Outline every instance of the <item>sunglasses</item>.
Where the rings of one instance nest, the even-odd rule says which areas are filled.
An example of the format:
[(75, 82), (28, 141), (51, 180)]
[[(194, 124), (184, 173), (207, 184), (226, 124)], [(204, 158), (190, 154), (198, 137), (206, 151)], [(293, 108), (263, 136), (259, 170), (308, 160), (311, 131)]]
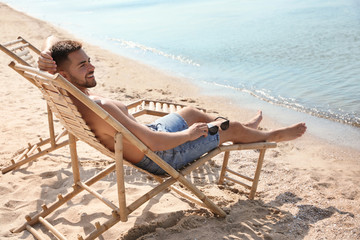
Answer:
[[(215, 135), (218, 131), (219, 127), (216, 125), (214, 125), (210, 123), (206, 124), (208, 125), (208, 133), (211, 135)], [(225, 121), (220, 124), (220, 128), (223, 130), (227, 130), (229, 127), (229, 120), (225, 118), (221, 117), (217, 117), (216, 119), (215, 117), (215, 121), (219, 119), (224, 119)]]

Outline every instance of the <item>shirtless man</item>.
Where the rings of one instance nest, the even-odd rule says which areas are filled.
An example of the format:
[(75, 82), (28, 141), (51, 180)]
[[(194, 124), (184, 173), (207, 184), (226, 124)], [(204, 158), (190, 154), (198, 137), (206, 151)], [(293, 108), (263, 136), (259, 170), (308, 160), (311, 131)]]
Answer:
[[(91, 64), (90, 59), (84, 51), (80, 43), (75, 41), (59, 41), (52, 37), (47, 39), (44, 49), (39, 59), (39, 69), (53, 73), (58, 72), (94, 101), (122, 124), (153, 151), (154, 151), (174, 168), (179, 169), (198, 158), (205, 153), (228, 141), (236, 143), (248, 143), (264, 141), (272, 141), (276, 142), (293, 140), (303, 135), (306, 130), (305, 123), (300, 123), (284, 128), (268, 131), (256, 130), (262, 118), (261, 112), (246, 124), (231, 120), (228, 127), (225, 131), (221, 127), (223, 119), (214, 121), (214, 117), (204, 113), (192, 107), (186, 107), (175, 113), (169, 114), (156, 120), (153, 124), (145, 125), (138, 123), (133, 116), (129, 114), (125, 105), (118, 101), (107, 99), (90, 93), (89, 89), (96, 86), (94, 71), (95, 67)], [(111, 150), (114, 151), (114, 137), (117, 131), (80, 102), (74, 98), (74, 103), (78, 108), (87, 124), (102, 143)], [(155, 174), (165, 174), (162, 169), (124, 138), (124, 157), (134, 164)], [(217, 133), (209, 134), (208, 129), (208, 123), (219, 126)]]

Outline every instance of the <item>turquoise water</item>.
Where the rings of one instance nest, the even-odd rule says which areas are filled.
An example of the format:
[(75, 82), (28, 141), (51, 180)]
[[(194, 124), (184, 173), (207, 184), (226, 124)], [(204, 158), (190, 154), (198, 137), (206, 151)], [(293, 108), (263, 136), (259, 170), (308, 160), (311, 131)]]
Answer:
[[(4, 2), (31, 15), (51, 22), (85, 39), (123, 55), (142, 61), (172, 73), (192, 80), (195, 84), (206, 86), (206, 91), (231, 96), (235, 104), (248, 105), (260, 104), (279, 114), (288, 114), (288, 110), (304, 113), (301, 118), (315, 117), (357, 127), (346, 129), (350, 132), (359, 132), (360, 122), (360, 0), (320, 0), (316, 1), (304, 0), (201, 0), (163, 1), (149, 0), (117, 1), (106, 0), (102, 1), (36, 0), (31, 1), (19, 0), (13, 1), (9, 0)], [(352, 137), (359, 142), (360, 134), (356, 134)], [(242, 100), (251, 103), (243, 104)]]

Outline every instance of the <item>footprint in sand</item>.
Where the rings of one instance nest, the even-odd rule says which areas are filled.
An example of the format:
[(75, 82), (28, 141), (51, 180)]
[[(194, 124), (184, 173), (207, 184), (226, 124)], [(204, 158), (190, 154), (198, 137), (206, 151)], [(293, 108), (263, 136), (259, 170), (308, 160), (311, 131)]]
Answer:
[(192, 99), (188, 98), (189, 99), (183, 99), (185, 98), (181, 99), (180, 100), (180, 101), (185, 102), (191, 103), (195, 103), (196, 101)]

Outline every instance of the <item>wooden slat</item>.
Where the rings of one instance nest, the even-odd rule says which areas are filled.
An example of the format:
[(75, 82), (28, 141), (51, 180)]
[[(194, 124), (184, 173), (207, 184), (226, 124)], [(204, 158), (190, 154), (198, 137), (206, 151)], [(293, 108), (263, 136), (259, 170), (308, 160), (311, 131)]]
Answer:
[(67, 240), (65, 236), (64, 236), (54, 227), (47, 221), (42, 217), (39, 217), (39, 221), (49, 230), (59, 239), (62, 240)]
[(47, 96), (44, 96), (45, 99), (49, 101), (49, 105), (51, 106), (54, 111), (54, 112), (58, 112), (62, 115), (63, 113), (68, 118), (75, 119), (75, 121), (82, 119), (80, 122), (84, 124), (86, 124), (82, 117), (81, 113), (77, 110), (75, 105), (71, 104), (67, 105), (68, 104), (61, 104), (54, 101), (52, 101), (52, 99)]
[(88, 137), (92, 137), (95, 138), (95, 134), (90, 130), (87, 130), (79, 126), (70, 124), (71, 123), (65, 123), (71, 130), (83, 135), (84, 136)]
[(80, 114), (75, 112), (69, 111), (65, 112), (60, 109), (58, 109), (54, 103), (49, 101), (48, 104), (50, 105), (51, 109), (53, 112), (55, 114), (60, 115), (56, 117), (61, 118), (60, 116), (66, 116), (66, 117), (74, 119), (81, 118), (81, 116), (76, 115), (76, 116), (73, 114)]
[[(56, 96), (58, 97), (53, 97), (48, 95), (44, 95), (45, 99), (51, 101), (56, 105), (61, 105), (63, 107), (67, 108), (68, 104), (70, 106), (74, 104), (70, 103), (68, 103), (65, 98), (62, 98), (61, 95)], [(74, 109), (75, 105), (74, 107), (70, 107), (74, 110), (76, 109)], [(49, 92), (51, 91), (47, 91), (47, 93)]]
[(237, 180), (227, 176), (224, 177), (224, 178), (236, 183), (243, 186), (244, 187), (248, 189), (251, 189), (251, 186), (248, 185)]
[(82, 116), (81, 115), (78, 111), (77, 107), (74, 105), (72, 101), (68, 102), (69, 98), (65, 98), (65, 97), (63, 98), (53, 98), (55, 99), (50, 98), (54, 103), (59, 105), (63, 107), (70, 108), (73, 112), (74, 110), (74, 115), (78, 116)]
[(25, 49), (21, 51), (16, 53), (17, 56), (21, 57), (25, 55), (30, 54), (30, 51), (27, 49)]
[(71, 117), (69, 117), (62, 115), (62, 119), (65, 123), (70, 125), (71, 127), (75, 127), (79, 129), (84, 130), (86, 132), (91, 132), (90, 135), (93, 135), (93, 133), (91, 129), (89, 127), (82, 118), (81, 121), (77, 121), (79, 118), (77, 116)]
[(278, 145), (277, 144), (273, 142), (259, 142), (257, 143), (239, 144), (221, 145), (220, 147), (221, 151), (229, 151), (240, 150), (244, 150), (261, 149), (274, 148)]
[(33, 58), (31, 55), (25, 55), (27, 56), (24, 56), (21, 58), (25, 61), (27, 61)]
[(52, 111), (56, 114), (57, 114), (58, 119), (59, 118), (63, 118), (60, 116), (67, 116), (69, 118), (77, 119), (75, 118), (80, 116), (74, 116), (74, 113), (70, 111), (66, 112), (62, 111), (62, 109), (60, 109), (55, 105), (54, 107), (52, 101), (50, 105), (50, 101), (49, 104), (50, 106)]
[(2, 44), (3, 46), (8, 47), (8, 46), (16, 44), (22, 41), (22, 39), (18, 39), (16, 40), (10, 41), (6, 43)]
[(78, 117), (79, 119), (79, 116), (73, 116), (75, 115), (71, 112), (62, 112), (57, 109), (53, 102), (48, 102), (49, 105), (52, 111), (58, 119), (62, 118), (62, 116), (68, 116), (66, 117), (71, 118)]
[(176, 108), (174, 104), (170, 104), (170, 112), (172, 113), (176, 111)]
[(85, 129), (85, 130), (90, 131), (91, 131), (91, 130), (86, 123), (82, 118), (74, 117), (76, 118), (69, 118), (65, 116), (63, 116), (65, 122), (75, 125), (78, 125)]
[(79, 182), (76, 184), (83, 188), (94, 196), (100, 200), (106, 205), (112, 209), (116, 211), (119, 211), (118, 207), (111, 202), (100, 194), (85, 184), (81, 182)]
[(175, 192), (181, 196), (201, 206), (206, 207), (206, 205), (202, 202), (200, 201), (196, 198), (195, 198), (189, 194), (181, 190), (180, 189), (173, 186), (169, 187)]
[(66, 124), (61, 121), (67, 129), (67, 130), (71, 132), (83, 141), (84, 141), (88, 138), (94, 136), (90, 136), (84, 131), (82, 131), (74, 127), (70, 127), (70, 126)]
[(163, 111), (167, 113), (169, 112), (168, 105), (167, 103), (163, 103), (162, 108)]
[(40, 233), (29, 225), (26, 225), (26, 229), (32, 234), (34, 235), (36, 239), (41, 240), (47, 240), (41, 236)]
[(48, 91), (47, 93), (54, 99), (60, 98), (65, 99), (66, 102), (71, 103), (72, 103), (72, 101), (70, 97), (66, 95), (62, 94), (61, 94), (58, 92)]
[(25, 48), (29, 46), (29, 44), (28, 43), (24, 43), (26, 44), (19, 45), (10, 49), (10, 51), (15, 52), (16, 50)]
[(145, 114), (156, 116), (160, 116), (159, 117), (167, 115), (169, 113), (166, 113), (160, 110), (145, 110)]
[(34, 67), (37, 67), (37, 63), (34, 59), (30, 59), (32, 60), (28, 61), (29, 64)]
[(38, 78), (39, 80), (40, 78), (42, 83), (42, 86), (44, 89), (56, 92), (58, 91), (57, 87), (58, 87), (55, 82), (51, 82), (46, 79), (46, 80), (41, 79), (42, 78), (43, 78), (43, 77), (36, 75), (35, 75), (34, 79)]
[[(82, 117), (80, 113), (75, 109), (70, 109), (65, 106), (52, 102), (57, 110), (61, 113), (63, 112), (69, 114), (71, 115), (69, 116), (73, 116)], [(72, 106), (69, 107), (72, 108)]]
[(143, 104), (145, 102), (142, 100), (138, 100), (136, 101), (131, 103), (127, 105), (127, 108), (130, 109), (136, 108), (138, 106)]
[(233, 174), (237, 176), (245, 179), (252, 182), (254, 181), (254, 179), (247, 176), (243, 175), (228, 168), (226, 168), (226, 171)]
[[(65, 127), (69, 129), (73, 132), (76, 132), (77, 134), (81, 134), (82, 137), (91, 137), (96, 139), (94, 133), (90, 131), (86, 130), (83, 129), (73, 125), (65, 123), (63, 121), (60, 123), (64, 124)], [(97, 141), (99, 141), (98, 139)]]

